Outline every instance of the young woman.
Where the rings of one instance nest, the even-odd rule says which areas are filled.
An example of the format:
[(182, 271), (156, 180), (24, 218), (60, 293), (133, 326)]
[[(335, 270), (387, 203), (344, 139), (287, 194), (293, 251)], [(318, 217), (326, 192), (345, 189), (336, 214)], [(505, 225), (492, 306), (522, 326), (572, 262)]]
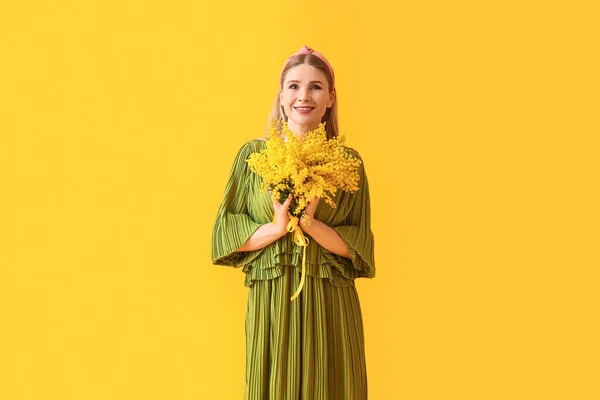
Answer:
[[(359, 169), (359, 190), (353, 193), (338, 191), (334, 199), (338, 207), (332, 208), (326, 203), (313, 198), (307, 209), (311, 223), (307, 229), (300, 220), (301, 227), (310, 244), (306, 248), (306, 272), (304, 288), (293, 302), (289, 299), (300, 283), (302, 267), (302, 247), (295, 244), (292, 236), (286, 229), (291, 196), (282, 204), (272, 200), (268, 193), (260, 194), (260, 177), (249, 170), (246, 161), (252, 153), (267, 148), (264, 139), (253, 139), (242, 145), (235, 159), (213, 230), (212, 260), (215, 265), (243, 266), (245, 285), (249, 288), (246, 318), (246, 379), (244, 399), (249, 400), (273, 399), (284, 400), (358, 400), (367, 398), (367, 379), (362, 315), (354, 279), (361, 277), (371, 278), (375, 276), (374, 239), (370, 224), (370, 206), (368, 182), (363, 162)], [(333, 68), (321, 54), (305, 46), (286, 61), (280, 77), (280, 89), (270, 118), (286, 120), (291, 133), (302, 135), (325, 122), (328, 138), (337, 137), (337, 98)], [(351, 155), (360, 159), (357, 150), (347, 148)]]

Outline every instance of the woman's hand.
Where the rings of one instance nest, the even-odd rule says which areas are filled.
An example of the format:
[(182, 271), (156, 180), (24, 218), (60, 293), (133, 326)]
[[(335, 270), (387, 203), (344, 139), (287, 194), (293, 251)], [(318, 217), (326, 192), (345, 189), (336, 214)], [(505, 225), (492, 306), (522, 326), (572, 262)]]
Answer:
[[(314, 215), (319, 199), (318, 197), (313, 197), (309, 203), (306, 210), (307, 216), (311, 224), (314, 220)], [(300, 226), (303, 231), (307, 232), (307, 231), (311, 228), (304, 225), (308, 223), (307, 222), (303, 215), (300, 219)]]
[(288, 210), (292, 200), (292, 195), (290, 194), (283, 204), (278, 201), (271, 198), (273, 203), (275, 218), (275, 224), (283, 237), (287, 233), (287, 226), (290, 220), (288, 213)]

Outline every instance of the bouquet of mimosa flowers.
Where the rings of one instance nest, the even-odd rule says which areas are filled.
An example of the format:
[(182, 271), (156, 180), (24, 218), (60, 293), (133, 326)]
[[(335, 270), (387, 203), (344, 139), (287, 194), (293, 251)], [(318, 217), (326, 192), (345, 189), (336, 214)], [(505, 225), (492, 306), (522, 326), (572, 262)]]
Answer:
[[(292, 301), (298, 296), (304, 284), (306, 269), (306, 247), (309, 242), (298, 225), (298, 221), (302, 216), (307, 228), (310, 224), (307, 212), (307, 205), (315, 197), (324, 199), (332, 208), (336, 207), (334, 197), (338, 190), (353, 192), (357, 191), (360, 177), (358, 171), (361, 161), (350, 154), (344, 145), (345, 137), (341, 136), (327, 140), (325, 123), (321, 123), (317, 129), (308, 132), (302, 136), (297, 135), (290, 131), (286, 121), (273, 119), (266, 142), (267, 148), (251, 155), (246, 161), (252, 171), (262, 177), (261, 190), (263, 194), (269, 189), (273, 200), (283, 203), (291, 193), (293, 197), (288, 212), (290, 220), (287, 226), (288, 232), (292, 233), (296, 244), (303, 247), (302, 268), (302, 275), (299, 286), (291, 298)], [(276, 128), (280, 123), (282, 127), (281, 132)]]
[[(293, 198), (289, 210), (290, 215), (297, 218), (304, 216), (303, 220), (310, 224), (306, 211), (308, 203), (315, 197), (322, 199), (333, 208), (337, 207), (334, 201), (335, 194), (339, 190), (354, 192), (358, 190), (360, 160), (351, 156), (345, 146), (345, 136), (341, 135), (335, 138), (327, 139), (325, 123), (321, 123), (317, 129), (308, 132), (302, 136), (292, 133), (289, 129), (286, 121), (273, 120), (266, 141), (267, 148), (257, 153), (252, 154), (247, 161), (251, 170), (262, 177), (262, 194), (269, 189), (273, 199), (283, 203), (291, 192)], [(277, 128), (279, 121), (282, 127), (281, 133)]]

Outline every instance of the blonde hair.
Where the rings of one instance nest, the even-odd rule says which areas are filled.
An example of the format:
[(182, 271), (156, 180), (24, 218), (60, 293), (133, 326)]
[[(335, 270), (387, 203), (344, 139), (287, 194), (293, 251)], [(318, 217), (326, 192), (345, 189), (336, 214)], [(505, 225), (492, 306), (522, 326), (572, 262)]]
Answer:
[[(285, 76), (289, 70), (299, 65), (306, 64), (313, 66), (322, 72), (327, 78), (330, 93), (333, 89), (333, 103), (331, 107), (327, 109), (321, 121), (326, 123), (325, 127), (328, 139), (337, 137), (339, 132), (338, 128), (337, 105), (337, 93), (332, 87), (333, 80), (328, 67), (320, 58), (311, 54), (299, 54), (290, 59), (285, 66), (280, 77), (280, 88), (283, 88), (283, 81)], [(273, 120), (282, 120), (287, 121), (288, 119), (280, 102), (280, 97), (278, 91), (273, 107), (269, 116), (267, 127), (267, 133), (270, 128)], [(281, 123), (278, 123), (278, 129), (282, 130)]]

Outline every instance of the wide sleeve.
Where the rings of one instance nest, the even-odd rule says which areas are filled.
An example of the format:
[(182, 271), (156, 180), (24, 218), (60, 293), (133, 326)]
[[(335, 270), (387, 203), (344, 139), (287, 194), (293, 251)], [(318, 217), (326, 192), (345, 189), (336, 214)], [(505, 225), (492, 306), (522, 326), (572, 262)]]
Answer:
[[(351, 194), (352, 199), (343, 224), (337, 224), (331, 227), (344, 239), (348, 247), (351, 259), (334, 254), (323, 248), (323, 254), (333, 266), (339, 269), (345, 270), (346, 274), (350, 273), (351, 277), (358, 277), (373, 278), (376, 273), (374, 255), (374, 236), (371, 227), (370, 197), (368, 180), (364, 165), (362, 161), (358, 171), (360, 177), (359, 184), (359, 190)], [(351, 155), (363, 161), (358, 152), (352, 149)]]
[(224, 195), (215, 220), (212, 235), (212, 264), (237, 267), (242, 266), (258, 256), (265, 249), (243, 252), (236, 252), (251, 236), (261, 225), (250, 217), (247, 210), (247, 186), (251, 172), (245, 160), (252, 154), (250, 146), (247, 142), (240, 148), (233, 164), (225, 190)]

